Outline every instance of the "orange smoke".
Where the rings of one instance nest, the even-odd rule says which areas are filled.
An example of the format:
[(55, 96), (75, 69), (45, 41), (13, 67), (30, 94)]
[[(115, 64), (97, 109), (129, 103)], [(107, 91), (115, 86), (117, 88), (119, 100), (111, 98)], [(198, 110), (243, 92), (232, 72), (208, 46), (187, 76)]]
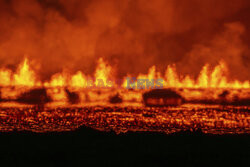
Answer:
[[(80, 78), (80, 86), (86, 79), (85, 73), (90, 74), (94, 73), (95, 69), (94, 63), (100, 57), (119, 67), (118, 76), (123, 77), (128, 73), (134, 75), (144, 72), (154, 64), (160, 69), (164, 69), (167, 65), (176, 64), (178, 71), (192, 75), (197, 75), (202, 65), (208, 63), (214, 66), (222, 58), (231, 69), (231, 74), (241, 80), (249, 79), (250, 53), (248, 48), (249, 44), (249, 19), (250, 13), (248, 9), (250, 5), (249, 0), (158, 0), (151, 1), (145, 0), (86, 0), (55, 0), (0, 0), (0, 67), (16, 67), (26, 54), (29, 59), (40, 63), (41, 69), (36, 71), (42, 80), (49, 80), (51, 76), (66, 68), (73, 72), (84, 71), (73, 79), (67, 77), (67, 81), (62, 81), (58, 75), (53, 78), (58, 81), (48, 84), (54, 84), (61, 80), (58, 86), (74, 82), (76, 77)], [(186, 84), (191, 86), (190, 78), (186, 78)], [(13, 83), (13, 77), (11, 81), (5, 80), (0, 82)], [(15, 81), (21, 82), (18, 76)], [(2, 75), (9, 75), (6, 71)]]

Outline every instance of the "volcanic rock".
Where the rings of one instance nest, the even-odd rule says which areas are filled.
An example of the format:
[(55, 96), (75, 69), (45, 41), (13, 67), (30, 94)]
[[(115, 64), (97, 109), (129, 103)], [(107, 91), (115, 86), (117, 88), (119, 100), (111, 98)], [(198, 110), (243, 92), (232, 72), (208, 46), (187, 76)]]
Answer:
[(170, 89), (156, 89), (149, 91), (143, 94), (143, 100), (146, 106), (165, 106), (175, 106), (179, 105), (183, 103), (183, 97), (176, 92)]
[(22, 93), (16, 100), (17, 102), (31, 104), (44, 104), (52, 101), (50, 97), (48, 96), (45, 88), (35, 88), (37, 89), (33, 89), (27, 92)]
[(68, 100), (71, 104), (75, 104), (80, 102), (80, 98), (78, 94), (78, 93), (71, 91), (67, 89), (65, 89), (65, 90)]
[(114, 104), (118, 103), (122, 103), (123, 101), (121, 96), (117, 93), (116, 95), (110, 97), (109, 102)]

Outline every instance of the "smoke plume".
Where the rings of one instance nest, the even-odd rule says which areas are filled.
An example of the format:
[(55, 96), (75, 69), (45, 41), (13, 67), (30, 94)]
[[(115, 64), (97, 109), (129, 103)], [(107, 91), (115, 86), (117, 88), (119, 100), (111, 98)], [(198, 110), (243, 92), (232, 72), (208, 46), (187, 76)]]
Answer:
[(249, 79), (250, 55), (249, 48), (250, 4), (248, 0), (169, 0), (157, 0), (151, 1), (143, 0), (49, 0), (0, 0), (0, 66), (15, 69), (25, 56), (32, 60), (33, 67), (43, 80), (48, 79), (51, 75), (64, 69), (74, 72), (80, 70), (87, 74), (93, 73), (97, 59), (102, 56), (117, 70), (117, 77), (121, 77), (128, 73), (135, 74), (146, 72), (150, 66), (155, 65), (162, 71), (170, 64), (176, 64), (179, 71), (196, 76), (204, 64), (208, 63), (214, 65), (223, 59), (228, 65), (232, 76), (241, 79)]

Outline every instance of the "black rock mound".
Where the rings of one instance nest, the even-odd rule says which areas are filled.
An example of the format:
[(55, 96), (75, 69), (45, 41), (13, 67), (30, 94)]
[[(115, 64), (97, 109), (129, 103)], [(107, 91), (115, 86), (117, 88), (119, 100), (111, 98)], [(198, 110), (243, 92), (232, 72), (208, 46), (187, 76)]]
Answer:
[(122, 97), (117, 93), (116, 95), (112, 96), (109, 98), (109, 102), (113, 104), (122, 103), (123, 101)]
[(48, 96), (45, 88), (35, 88), (37, 89), (33, 89), (27, 92), (22, 93), (16, 100), (16, 101), (20, 103), (33, 104), (44, 104), (52, 101), (52, 99)]
[(160, 106), (158, 107), (165, 106), (175, 106), (179, 105), (183, 103), (184, 99), (183, 97), (173, 90), (169, 89), (155, 89), (150, 91), (149, 91), (143, 94), (143, 100), (146, 106)]
[(80, 98), (78, 93), (71, 91), (67, 89), (65, 89), (66, 94), (68, 99), (68, 102), (72, 104), (76, 104), (80, 102)]

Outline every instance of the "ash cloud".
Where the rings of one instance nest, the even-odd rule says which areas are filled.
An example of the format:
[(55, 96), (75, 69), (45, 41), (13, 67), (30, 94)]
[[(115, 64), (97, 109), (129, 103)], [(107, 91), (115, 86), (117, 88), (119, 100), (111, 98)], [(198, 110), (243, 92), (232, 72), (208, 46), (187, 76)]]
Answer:
[(80, 70), (90, 75), (94, 70), (96, 61), (100, 57), (104, 57), (117, 70), (117, 77), (121, 77), (128, 73), (135, 74), (146, 72), (150, 66), (155, 65), (162, 71), (170, 64), (176, 63), (179, 72), (197, 75), (203, 64), (208, 63), (214, 65), (222, 59), (228, 64), (232, 76), (241, 79), (249, 79), (250, 54), (249, 49), (249, 32), (250, 4), (248, 0), (179, 0), (157, 0), (153, 1), (143, 0), (70, 0), (4, 0), (0, 0), (0, 67), (9, 67), (15, 69), (18, 63), (22, 61), (24, 57), (28, 57), (43, 80), (48, 79), (51, 75), (64, 69), (74, 72)]

